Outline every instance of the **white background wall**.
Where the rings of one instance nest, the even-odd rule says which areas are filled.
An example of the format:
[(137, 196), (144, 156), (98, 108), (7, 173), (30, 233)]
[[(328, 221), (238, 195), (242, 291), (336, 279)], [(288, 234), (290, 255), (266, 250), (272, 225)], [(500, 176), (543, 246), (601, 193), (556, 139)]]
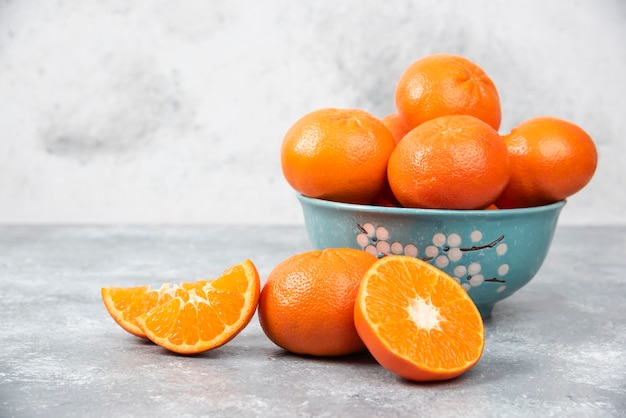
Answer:
[(564, 118), (580, 125), (595, 139), (599, 153), (599, 168), (588, 188), (571, 198), (561, 217), (561, 224), (596, 224), (625, 223), (626, 139), (626, 2), (622, 0), (551, 1), (533, 0), (380, 1), (376, 0), (325, 1), (83, 0), (0, 0), (0, 223), (302, 223), (297, 199), (280, 172), (279, 151), (284, 132), (303, 114), (321, 107), (357, 107), (381, 117), (394, 111), (393, 90), (405, 66), (428, 53), (443, 52), (462, 54), (479, 64), (498, 85), (503, 108), (502, 134), (529, 117), (545, 114)]

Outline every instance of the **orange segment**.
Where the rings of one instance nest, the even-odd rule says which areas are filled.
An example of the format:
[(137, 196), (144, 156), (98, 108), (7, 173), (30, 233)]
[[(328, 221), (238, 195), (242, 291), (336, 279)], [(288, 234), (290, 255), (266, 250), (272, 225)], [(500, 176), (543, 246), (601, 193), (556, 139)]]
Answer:
[(171, 351), (183, 354), (194, 354), (203, 352), (223, 345), (232, 339), (248, 324), (256, 309), (260, 292), (260, 279), (255, 266), (249, 259), (244, 262), (230, 268), (219, 277), (214, 279), (181, 284), (182, 289), (179, 295), (167, 302), (159, 305), (135, 319), (148, 338), (157, 344)]
[(456, 377), (473, 367), (481, 358), (484, 346), (484, 327), (479, 311), (465, 290), (450, 276), (428, 263), (409, 256), (387, 256), (375, 262), (366, 273), (358, 291), (355, 306), (355, 325), (361, 338), (371, 353), (382, 366), (404, 378), (417, 381), (443, 380)]
[(182, 290), (177, 285), (164, 284), (159, 290), (151, 290), (149, 286), (125, 287), (107, 287), (101, 289), (101, 294), (105, 307), (113, 319), (124, 329), (130, 333), (139, 337), (146, 338), (145, 334), (141, 329), (135, 320), (136, 317), (147, 312), (159, 304), (169, 301)]

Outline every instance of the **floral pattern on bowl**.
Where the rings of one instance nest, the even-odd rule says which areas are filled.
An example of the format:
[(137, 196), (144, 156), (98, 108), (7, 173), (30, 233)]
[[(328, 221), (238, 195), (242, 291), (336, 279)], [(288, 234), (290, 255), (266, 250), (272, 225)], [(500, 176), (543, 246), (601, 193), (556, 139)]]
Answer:
[(535, 276), (547, 255), (561, 210), (566, 202), (562, 201), (540, 207), (500, 210), (439, 210), (385, 207), (334, 202), (297, 195), (303, 209), (305, 223), (310, 242), (315, 248), (344, 247), (362, 249), (380, 257), (390, 254), (402, 254), (426, 260), (452, 276), (465, 288), (484, 318), (490, 317), (494, 304), (510, 296), (523, 287)]
[(367, 222), (362, 225), (357, 223), (357, 230), (361, 231), (356, 235), (356, 242), (360, 248), (380, 258), (390, 254), (417, 257), (434, 265), (447, 272), (466, 290), (479, 286), (486, 283), (498, 285), (496, 292), (503, 292), (506, 288), (506, 276), (509, 272), (510, 266), (505, 261), (498, 265), (494, 272), (484, 270), (480, 262), (471, 260), (464, 264), (464, 253), (480, 251), (494, 251), (499, 256), (505, 255), (509, 249), (503, 234), (493, 240), (484, 240), (483, 233), (479, 230), (472, 231), (468, 238), (472, 246), (463, 246), (464, 239), (457, 233), (446, 234), (442, 232), (435, 233), (432, 237), (432, 243), (421, 250), (413, 244), (404, 244), (399, 241), (395, 241), (386, 227)]

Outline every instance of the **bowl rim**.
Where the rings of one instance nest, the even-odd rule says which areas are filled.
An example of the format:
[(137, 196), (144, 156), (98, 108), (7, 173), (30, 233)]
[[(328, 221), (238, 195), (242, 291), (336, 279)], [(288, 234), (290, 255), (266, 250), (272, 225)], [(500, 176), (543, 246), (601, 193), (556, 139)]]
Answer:
[(368, 213), (406, 215), (460, 215), (465, 216), (469, 215), (482, 216), (496, 216), (509, 215), (513, 216), (518, 215), (524, 215), (539, 212), (547, 212), (560, 209), (567, 203), (567, 199), (544, 205), (521, 208), (489, 210), (484, 209), (464, 210), (440, 209), (431, 209), (381, 206), (340, 202), (310, 197), (297, 192), (297, 198), (302, 202), (309, 204), (332, 209), (338, 209)]

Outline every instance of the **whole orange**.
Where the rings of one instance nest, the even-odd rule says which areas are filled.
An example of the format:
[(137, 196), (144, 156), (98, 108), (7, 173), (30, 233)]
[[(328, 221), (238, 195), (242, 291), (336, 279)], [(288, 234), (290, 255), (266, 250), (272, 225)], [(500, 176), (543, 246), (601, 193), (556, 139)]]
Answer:
[(498, 132), (486, 123), (472, 116), (464, 115), (442, 116), (426, 122), (413, 129), (398, 143), (389, 160), (388, 167), (388, 181), (394, 195), (403, 206), (408, 207), (442, 209), (482, 209), (493, 203), (507, 184), (509, 176), (509, 166), (507, 150)]
[(513, 128), (509, 134), (503, 136), (503, 140), (508, 150), (510, 160), (511, 176), (508, 184), (495, 204), (501, 208), (512, 208), (537, 206), (555, 202), (571, 196), (588, 184), (595, 172), (597, 165), (597, 151), (593, 140), (582, 128), (568, 121), (553, 117), (542, 116), (530, 119)]
[(410, 130), (407, 125), (404, 119), (397, 113), (395, 113), (384, 116), (381, 120), (390, 131), (394, 137), (396, 143), (400, 141), (406, 134)]
[(358, 352), (365, 348), (356, 331), (353, 319), (354, 304), (357, 290), (366, 271), (376, 261), (376, 257), (362, 250), (341, 248), (337, 249), (314, 250), (294, 255), (279, 263), (270, 273), (262, 289), (258, 307), (258, 314), (261, 326), (268, 338), (280, 347), (297, 354), (321, 356), (337, 356)]
[(289, 129), (284, 138), (281, 149), (281, 163), (283, 174), (290, 185), (299, 192), (310, 197), (353, 203), (370, 203), (381, 191), (385, 185), (387, 161), (395, 145), (394, 137), (381, 121), (367, 112), (356, 109), (340, 109), (328, 108), (314, 111), (302, 117)]
[(494, 83), (480, 67), (465, 57), (449, 54), (433, 54), (420, 59), (412, 63), (402, 74), (397, 84), (395, 94), (396, 107), (410, 129), (437, 117), (456, 114), (464, 114), (474, 116), (486, 122), (496, 130), (500, 128), (501, 118), (501, 107), (498, 93)]

